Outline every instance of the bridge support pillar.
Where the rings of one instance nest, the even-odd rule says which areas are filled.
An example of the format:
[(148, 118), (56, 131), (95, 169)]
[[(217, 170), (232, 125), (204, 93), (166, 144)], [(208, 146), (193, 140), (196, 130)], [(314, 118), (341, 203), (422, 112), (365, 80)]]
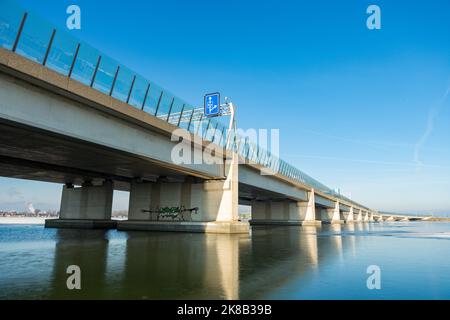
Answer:
[(363, 222), (369, 222), (369, 212), (367, 211), (364, 216), (363, 220), (365, 221)]
[(315, 201), (314, 191), (312, 191), (308, 193), (308, 201), (291, 201), (287, 200), (273, 201), (252, 201), (252, 216), (251, 225), (299, 225), (320, 226), (322, 221), (316, 220)]
[(354, 221), (354, 211), (353, 207), (350, 207), (350, 211), (349, 212), (346, 220), (344, 221), (347, 223), (353, 223)]
[(323, 218), (323, 223), (334, 224), (340, 224), (344, 223), (344, 220), (341, 220), (340, 204), (339, 201), (336, 201), (335, 203), (335, 207), (326, 209), (326, 216), (324, 220)]
[(128, 220), (151, 220), (151, 214), (143, 211), (144, 210), (150, 210), (152, 201), (152, 188), (155, 183), (149, 182), (141, 182), (133, 181), (131, 184), (129, 202), (128, 216)]
[(356, 217), (356, 221), (358, 222), (362, 222), (363, 218), (362, 217), (362, 210), (360, 209), (358, 209), (358, 213)]
[(100, 229), (116, 228), (116, 222), (111, 220), (113, 193), (113, 183), (110, 181), (105, 181), (103, 185), (99, 186), (94, 186), (88, 183), (85, 184), (81, 187), (74, 187), (70, 185), (66, 185), (63, 187), (61, 200), (60, 215), (59, 219), (52, 219), (46, 220), (46, 227), (51, 228), (71, 228)]
[[(309, 198), (306, 207), (306, 212), (303, 221), (302, 225), (321, 225), (321, 221), (316, 219), (316, 217), (315, 194), (313, 189), (308, 195)], [(302, 204), (306, 204), (303, 202), (299, 203)]]
[[(249, 223), (238, 221), (238, 163), (233, 159), (232, 164), (227, 165), (227, 178), (223, 180), (199, 181), (189, 180), (178, 182), (153, 182), (145, 183), (133, 182), (131, 189), (128, 221), (119, 221), (117, 226), (119, 230), (179, 231), (186, 232), (221, 233), (249, 233)], [(169, 217), (158, 216), (158, 208), (172, 207), (197, 210), (191, 212), (187, 211), (177, 216)], [(143, 212), (144, 209), (151, 212)]]

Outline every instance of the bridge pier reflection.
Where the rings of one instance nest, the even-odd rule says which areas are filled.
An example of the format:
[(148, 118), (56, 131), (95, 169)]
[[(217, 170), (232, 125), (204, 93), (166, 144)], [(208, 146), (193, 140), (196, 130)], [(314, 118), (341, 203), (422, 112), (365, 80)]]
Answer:
[[(327, 265), (334, 260), (340, 261), (343, 257), (343, 252), (350, 252), (355, 256), (357, 247), (356, 238), (351, 233), (367, 224), (332, 224), (318, 228), (314, 226), (254, 226), (251, 235), (203, 234), (129, 231), (125, 232), (94, 230), (73, 230), (61, 229), (57, 231), (59, 240), (55, 248), (52, 285), (47, 296), (56, 299), (237, 299), (247, 299), (270, 298), (271, 294), (286, 283), (297, 281), (299, 286), (311, 276), (319, 272), (322, 265)], [(66, 281), (69, 276), (66, 272), (68, 265), (80, 266), (82, 290), (67, 290)]]
[[(82, 230), (58, 229), (54, 260), (52, 285), (49, 294), (49, 299), (95, 299), (105, 296), (106, 292), (107, 257), (109, 245), (109, 241), (107, 235), (107, 231), (101, 230), (93, 230), (88, 233)], [(66, 269), (72, 265), (78, 266), (81, 271), (81, 290), (69, 290), (66, 283), (69, 276)]]

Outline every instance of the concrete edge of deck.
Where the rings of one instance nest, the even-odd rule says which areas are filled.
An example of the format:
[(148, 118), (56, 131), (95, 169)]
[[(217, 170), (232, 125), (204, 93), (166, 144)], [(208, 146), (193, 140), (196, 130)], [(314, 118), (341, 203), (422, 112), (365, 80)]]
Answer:
[(278, 225), (283, 226), (281, 225), (288, 226), (321, 226), (322, 222), (318, 220), (314, 221), (308, 221), (288, 220), (263, 220), (259, 219), (257, 220), (250, 220), (250, 225), (256, 225), (254, 226), (261, 225)]
[(117, 229), (117, 221), (113, 220), (102, 220), (82, 219), (84, 220), (78, 219), (47, 219), (45, 222), (45, 228), (51, 228), (74, 229)]
[(175, 232), (211, 233), (232, 234), (241, 234), (245, 233), (248, 234), (250, 229), (249, 223), (245, 222), (175, 222), (150, 221), (117, 221), (117, 229), (123, 231), (152, 231)]

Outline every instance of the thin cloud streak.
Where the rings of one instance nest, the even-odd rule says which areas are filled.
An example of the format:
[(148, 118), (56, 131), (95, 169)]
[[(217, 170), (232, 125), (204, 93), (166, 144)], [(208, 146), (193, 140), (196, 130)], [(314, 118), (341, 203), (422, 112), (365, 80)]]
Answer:
[[(372, 164), (383, 165), (402, 166), (415, 167), (417, 163), (409, 162), (388, 162), (372, 160), (359, 159), (349, 158), (331, 157), (323, 156), (311, 156), (293, 155), (286, 154), (281, 156), (284, 157), (299, 158), (312, 159), (331, 160), (335, 161), (339, 161), (354, 162)], [(435, 168), (450, 169), (450, 166), (430, 165), (424, 165), (423, 163), (422, 167)]]
[(430, 108), (427, 121), (427, 125), (424, 131), (419, 139), (415, 145), (414, 150), (414, 161), (415, 165), (419, 168), (425, 166), (421, 160), (421, 151), (423, 147), (431, 135), (434, 129), (435, 120), (443, 106), (449, 94), (450, 90), (450, 85), (444, 94), (438, 102), (438, 103)]

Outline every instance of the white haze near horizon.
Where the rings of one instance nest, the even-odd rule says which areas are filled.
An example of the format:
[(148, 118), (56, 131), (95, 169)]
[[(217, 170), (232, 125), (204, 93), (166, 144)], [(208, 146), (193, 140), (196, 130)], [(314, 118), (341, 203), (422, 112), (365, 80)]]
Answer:
[[(55, 211), (59, 210), (62, 185), (58, 184), (32, 181), (4, 178), (0, 179), (0, 211), (10, 211), (14, 210), (20, 212), (28, 212), (31, 203), (35, 209), (43, 211)], [(420, 209), (408, 208), (406, 207), (402, 210), (397, 210), (390, 208), (375, 208), (380, 211), (389, 212), (419, 214), (427, 215), (432, 214), (436, 216), (446, 217), (450, 217), (450, 208), (440, 208)], [(113, 202), (113, 211), (128, 211), (129, 192), (115, 191)], [(240, 206), (239, 213), (246, 213), (250, 211), (249, 206)]]

